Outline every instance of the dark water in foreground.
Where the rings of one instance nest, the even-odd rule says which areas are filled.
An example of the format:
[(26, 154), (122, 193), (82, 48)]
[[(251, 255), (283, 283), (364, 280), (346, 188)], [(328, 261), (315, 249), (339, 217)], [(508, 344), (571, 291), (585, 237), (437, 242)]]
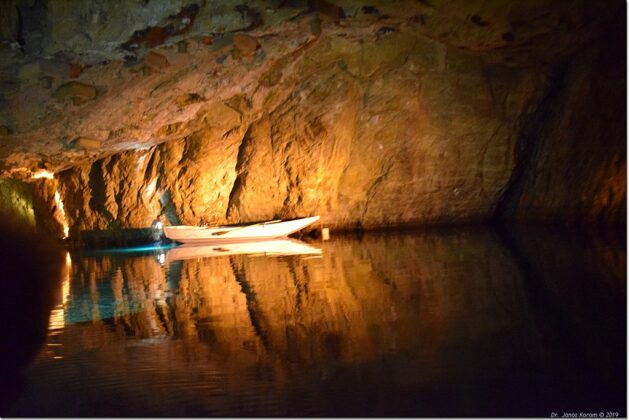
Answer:
[[(626, 413), (626, 252), (624, 240), (599, 239), (546, 231), (499, 233), (488, 228), (336, 238), (324, 243), (311, 243), (323, 253), (287, 256), (235, 255), (171, 261), (166, 252), (73, 254), (66, 273), (55, 286), (55, 305), (49, 315), (47, 332), (43, 327), (39, 353), (18, 378), (6, 380), (8, 401), (0, 414), (15, 416), (525, 416), (548, 416), (555, 413)], [(3, 337), (13, 352), (26, 345)]]

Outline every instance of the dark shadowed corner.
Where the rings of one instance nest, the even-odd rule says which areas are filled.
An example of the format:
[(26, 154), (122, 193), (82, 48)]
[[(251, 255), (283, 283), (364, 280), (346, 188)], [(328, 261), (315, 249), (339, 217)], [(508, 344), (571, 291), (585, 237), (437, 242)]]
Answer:
[(3, 323), (2, 338), (0, 348), (0, 415), (4, 415), (6, 409), (17, 396), (19, 391), (24, 385), (22, 370), (37, 354), (44, 342), (48, 327), (49, 317), (61, 277), (63, 264), (63, 251), (56, 242), (40, 233), (31, 225), (12, 214), (0, 210), (0, 317)]

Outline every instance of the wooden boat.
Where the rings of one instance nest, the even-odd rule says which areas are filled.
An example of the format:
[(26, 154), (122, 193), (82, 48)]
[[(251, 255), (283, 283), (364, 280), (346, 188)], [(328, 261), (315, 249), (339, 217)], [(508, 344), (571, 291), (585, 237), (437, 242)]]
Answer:
[(320, 256), (322, 253), (322, 249), (298, 240), (288, 238), (278, 239), (263, 240), (248, 242), (216, 243), (217, 244), (185, 244), (168, 250), (158, 258), (161, 263), (169, 263), (173, 261), (181, 260), (245, 254), (256, 256), (277, 256), (300, 255)]
[(275, 220), (244, 225), (210, 227), (188, 226), (163, 226), (165, 236), (170, 239), (181, 243), (188, 244), (244, 242), (260, 240), (265, 240), (287, 236), (292, 233), (296, 232), (314, 223), (319, 220), (319, 216), (304, 218), (290, 220)]

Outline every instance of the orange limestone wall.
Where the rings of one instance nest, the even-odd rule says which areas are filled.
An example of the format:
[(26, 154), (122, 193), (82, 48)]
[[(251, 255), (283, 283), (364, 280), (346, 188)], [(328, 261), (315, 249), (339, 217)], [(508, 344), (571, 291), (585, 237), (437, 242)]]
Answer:
[[(600, 11), (588, 2), (487, 3), (379, 2), (363, 8), (350, 1), (339, 1), (324, 9), (268, 8), (250, 23), (236, 11), (225, 18), (231, 29), (212, 37), (193, 35), (212, 27), (213, 4), (180, 10), (189, 24), (171, 40), (156, 28), (137, 32), (118, 50), (110, 51), (114, 41), (99, 39), (101, 21), (82, 22), (112, 59), (73, 68), (72, 79), (45, 75), (52, 63), (25, 64), (17, 76), (23, 77), (19, 92), (6, 93), (10, 121), (0, 152), (0, 175), (26, 177), (42, 168), (54, 172), (71, 237), (82, 231), (148, 227), (157, 216), (170, 223), (209, 224), (317, 215), (333, 229), (359, 229), (480, 221), (494, 217), (497, 207), (506, 218), (617, 220), (623, 216), (625, 158), (621, 126), (625, 116), (618, 92), (624, 92), (623, 68), (614, 63), (619, 50), (613, 30), (623, 12), (610, 7)], [(46, 48), (57, 51), (65, 45), (84, 60), (92, 54), (86, 45), (74, 45), (64, 32), (52, 32)], [(82, 15), (62, 7), (50, 9), (54, 19), (80, 20)], [(52, 86), (43, 88), (37, 77), (53, 77)], [(159, 13), (150, 4), (143, 12)], [(50, 212), (59, 207), (49, 198)], [(50, 111), (35, 119), (42, 108)], [(113, 58), (124, 51), (124, 60)]]

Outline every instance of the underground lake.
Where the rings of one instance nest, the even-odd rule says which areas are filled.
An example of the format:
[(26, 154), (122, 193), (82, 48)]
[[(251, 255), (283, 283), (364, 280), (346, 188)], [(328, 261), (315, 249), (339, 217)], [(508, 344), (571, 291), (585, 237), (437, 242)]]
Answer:
[[(41, 334), (40, 342), (29, 337), (5, 344), (2, 352), (33, 352), (23, 347), (37, 343), (36, 354), (23, 373), (12, 379), (13, 394), (2, 411), (3, 416), (122, 417), (257, 416), (549, 416), (554, 412), (609, 412), (624, 417), (626, 384), (625, 284), (626, 254), (623, 238), (585, 236), (554, 229), (500, 230), (489, 226), (386, 234), (343, 235), (324, 242), (311, 240), (306, 245), (321, 252), (292, 255), (258, 253), (170, 259), (173, 248), (132, 248), (67, 254), (58, 280), (49, 284), (53, 298), (48, 312), (36, 315), (50, 321), (31, 334)], [(31, 306), (30, 312), (44, 311), (27, 300), (14, 307)]]
[(625, 1), (557, 0), (0, 0), (0, 417), (474, 417), (613, 418), (627, 416), (627, 5)]

